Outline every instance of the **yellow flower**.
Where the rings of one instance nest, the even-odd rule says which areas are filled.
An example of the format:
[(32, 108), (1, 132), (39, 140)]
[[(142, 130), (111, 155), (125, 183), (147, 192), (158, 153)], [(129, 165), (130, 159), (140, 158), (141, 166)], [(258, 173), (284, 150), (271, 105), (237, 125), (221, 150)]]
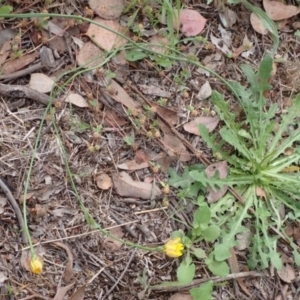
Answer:
[(163, 247), (163, 250), (166, 255), (170, 257), (177, 257), (182, 256), (184, 248), (184, 246), (181, 241), (181, 238), (179, 237), (171, 239), (168, 241), (167, 241)]
[(41, 259), (39, 257), (35, 256), (31, 259), (30, 265), (32, 273), (36, 274), (40, 274), (42, 271), (43, 267), (43, 263)]

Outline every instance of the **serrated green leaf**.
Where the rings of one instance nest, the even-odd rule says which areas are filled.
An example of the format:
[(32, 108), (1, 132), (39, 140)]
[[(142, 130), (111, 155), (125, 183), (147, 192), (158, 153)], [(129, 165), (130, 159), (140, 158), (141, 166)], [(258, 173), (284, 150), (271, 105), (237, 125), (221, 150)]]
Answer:
[(189, 172), (189, 168), (187, 167), (185, 167), (182, 176), (179, 176), (174, 169), (170, 168), (169, 167), (168, 171), (170, 178), (168, 182), (170, 186), (177, 188), (182, 187), (180, 188), (186, 189), (190, 187), (190, 185), (195, 181), (190, 177)]
[(201, 287), (194, 288), (190, 290), (190, 293), (193, 299), (194, 300), (210, 300), (212, 299), (213, 283), (212, 281), (208, 281), (200, 286)]
[(148, 56), (147, 55), (147, 54), (141, 51), (137, 50), (133, 50), (131, 51), (125, 54), (127, 55), (125, 56), (128, 61), (132, 62), (140, 60)]
[(196, 227), (206, 228), (209, 223), (211, 218), (211, 214), (210, 209), (207, 204), (205, 204), (197, 209), (194, 214), (193, 221), (193, 225), (196, 229)]
[(207, 242), (212, 242), (214, 241), (219, 237), (220, 233), (220, 229), (219, 227), (215, 225), (211, 225), (202, 232), (202, 235)]
[(177, 278), (179, 283), (182, 284), (186, 284), (190, 283), (193, 279), (195, 275), (195, 265), (193, 264), (188, 264), (184, 259), (179, 266), (177, 270)]

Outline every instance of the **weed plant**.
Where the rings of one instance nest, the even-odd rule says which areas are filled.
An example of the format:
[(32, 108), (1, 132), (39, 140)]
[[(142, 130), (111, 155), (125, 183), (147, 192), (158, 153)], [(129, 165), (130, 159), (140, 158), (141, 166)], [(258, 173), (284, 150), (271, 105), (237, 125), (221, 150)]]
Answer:
[[(200, 125), (199, 129), (202, 137), (215, 156), (222, 160), (226, 160), (229, 166), (229, 174), (226, 179), (221, 179), (218, 172), (211, 178), (206, 177), (205, 166), (197, 165), (185, 168), (183, 175), (179, 177), (174, 170), (170, 170), (170, 178), (169, 185), (180, 188), (179, 197), (186, 199), (195, 197), (199, 193), (203, 195), (197, 198), (198, 208), (194, 214), (193, 228), (190, 233), (185, 236), (178, 232), (174, 235), (181, 235), (186, 247), (193, 255), (194, 243), (203, 240), (214, 242), (207, 257), (205, 253), (194, 253), (198, 258), (205, 257), (205, 261), (209, 269), (216, 275), (225, 275), (230, 272), (225, 261), (231, 256), (230, 249), (238, 244), (236, 237), (240, 234), (249, 233), (251, 238), (248, 256), (248, 264), (251, 269), (264, 269), (271, 265), (280, 270), (283, 264), (277, 240), (281, 237), (288, 242), (297, 266), (300, 266), (300, 255), (295, 244), (285, 233), (286, 226), (289, 222), (300, 221), (300, 197), (299, 192), (300, 166), (300, 125), (299, 121), (300, 103), (300, 93), (292, 100), (292, 106), (281, 113), (277, 104), (271, 104), (265, 99), (271, 89), (270, 82), (273, 62), (272, 57), (268, 55), (263, 58), (257, 73), (248, 65), (240, 66), (247, 79), (248, 86), (243, 86), (237, 82), (229, 82), (244, 113), (244, 121), (238, 121), (236, 114), (232, 112), (223, 95), (218, 92), (214, 91), (212, 95), (212, 100), (216, 111), (224, 124), (217, 134), (210, 135), (205, 126)], [(226, 185), (234, 189), (242, 196), (244, 204), (229, 193), (214, 203), (207, 204), (203, 196), (208, 186), (216, 190)], [(184, 257), (183, 266), (189, 262), (193, 266), (187, 250), (187, 261)], [(194, 267), (189, 269), (193, 273)]]

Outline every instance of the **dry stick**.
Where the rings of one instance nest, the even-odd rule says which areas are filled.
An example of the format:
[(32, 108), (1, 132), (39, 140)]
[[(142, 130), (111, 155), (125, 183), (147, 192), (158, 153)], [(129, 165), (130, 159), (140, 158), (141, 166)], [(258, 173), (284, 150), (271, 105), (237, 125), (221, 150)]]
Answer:
[(194, 280), (190, 283), (185, 285), (180, 285), (176, 282), (177, 286), (152, 286), (150, 287), (152, 291), (163, 292), (173, 292), (187, 290), (193, 287), (197, 286), (201, 284), (209, 281), (213, 281), (214, 283), (221, 282), (234, 279), (246, 277), (262, 277), (267, 276), (263, 273), (261, 272), (251, 271), (247, 271), (249, 272), (244, 272), (229, 274), (228, 276), (224, 277), (217, 276), (209, 278), (198, 279)]
[(23, 244), (27, 244), (28, 242), (27, 236), (25, 231), (24, 230), (25, 226), (23, 216), (19, 206), (8, 187), (6, 185), (0, 177), (0, 186), (1, 188), (8, 198), (10, 203), (14, 210), (16, 214), (18, 221), (20, 229), (22, 232), (22, 240)]
[[(24, 93), (27, 98), (34, 100), (42, 104), (47, 105), (49, 104), (50, 98), (48, 95), (38, 92), (26, 86), (18, 85), (8, 85), (0, 83), (0, 95), (11, 97), (12, 95), (13, 97), (12, 93), (20, 93), (18, 92)], [(52, 101), (55, 102), (55, 101), (56, 100)]]
[(1, 75), (0, 78), (0, 80), (2, 80), (6, 81), (14, 79), (19, 78), (28, 74), (30, 74), (44, 67), (44, 65), (40, 62), (36, 64), (28, 67), (28, 68), (18, 71), (14, 72), (10, 74)]

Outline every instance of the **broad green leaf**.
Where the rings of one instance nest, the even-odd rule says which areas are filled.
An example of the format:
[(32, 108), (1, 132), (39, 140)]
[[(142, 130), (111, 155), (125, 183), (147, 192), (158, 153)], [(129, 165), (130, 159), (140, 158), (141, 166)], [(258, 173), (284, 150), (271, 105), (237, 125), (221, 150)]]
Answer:
[(199, 259), (201, 259), (206, 258), (206, 254), (204, 250), (200, 248), (194, 248), (194, 247), (191, 249), (193, 254)]
[(212, 242), (216, 240), (219, 237), (220, 233), (220, 229), (219, 227), (215, 225), (212, 225), (208, 227), (202, 232), (202, 235), (207, 242)]
[(212, 255), (210, 255), (210, 257), (205, 260), (205, 262), (208, 268), (214, 275), (219, 276), (227, 276), (229, 273), (229, 268), (226, 262), (222, 261), (223, 262), (219, 262), (215, 260), (214, 260)]
[(193, 279), (195, 275), (195, 266), (192, 262), (192, 264), (187, 263), (184, 259), (179, 266), (177, 270), (177, 278), (179, 283), (182, 284), (186, 284), (190, 283)]
[(13, 8), (12, 6), (1, 6), (0, 9), (0, 15), (3, 14), (7, 14), (12, 13), (10, 12), (14, 9)]
[(212, 281), (208, 281), (208, 282), (202, 284), (200, 287), (194, 288), (190, 290), (190, 294), (192, 295), (193, 300), (210, 300), (212, 299), (213, 283)]
[(135, 50), (133, 50), (131, 51), (126, 54), (126, 58), (127, 60), (132, 62), (140, 60), (148, 56), (147, 55), (147, 54), (141, 51)]

